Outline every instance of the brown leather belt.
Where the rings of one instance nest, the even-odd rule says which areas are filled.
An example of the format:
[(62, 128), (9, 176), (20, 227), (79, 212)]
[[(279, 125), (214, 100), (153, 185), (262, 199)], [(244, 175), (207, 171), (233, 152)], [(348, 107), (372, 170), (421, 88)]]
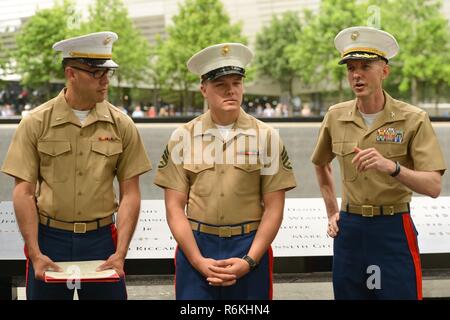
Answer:
[(54, 228), (69, 231), (76, 233), (85, 233), (91, 231), (97, 230), (97, 229), (111, 224), (114, 222), (113, 215), (100, 219), (92, 221), (86, 222), (67, 222), (58, 220), (39, 214), (39, 222), (44, 225)]
[(213, 226), (204, 224), (200, 222), (189, 220), (192, 230), (210, 234), (219, 236), (220, 237), (228, 237), (240, 235), (247, 234), (257, 229), (260, 223), (260, 221), (249, 222), (238, 225), (228, 226)]
[(377, 206), (369, 205), (353, 205), (349, 204), (341, 206), (343, 210), (349, 213), (361, 215), (364, 217), (370, 217), (386, 215), (392, 215), (402, 213), (408, 213), (410, 210), (409, 203), (400, 203), (402, 204), (388, 205)]

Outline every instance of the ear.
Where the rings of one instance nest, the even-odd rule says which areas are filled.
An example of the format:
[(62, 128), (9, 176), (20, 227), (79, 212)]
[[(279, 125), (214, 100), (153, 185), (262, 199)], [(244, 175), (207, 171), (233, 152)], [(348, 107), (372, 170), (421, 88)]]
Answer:
[(202, 95), (205, 99), (207, 98), (206, 91), (206, 86), (208, 85), (207, 81), (203, 81), (205, 82), (202, 82), (200, 86), (200, 90), (202, 94)]
[(75, 74), (72, 68), (68, 67), (66, 67), (64, 71), (64, 72), (66, 79), (70, 80), (74, 78), (75, 76)]
[(384, 80), (389, 76), (390, 72), (390, 66), (386, 63), (384, 63), (383, 67), (382, 80)]

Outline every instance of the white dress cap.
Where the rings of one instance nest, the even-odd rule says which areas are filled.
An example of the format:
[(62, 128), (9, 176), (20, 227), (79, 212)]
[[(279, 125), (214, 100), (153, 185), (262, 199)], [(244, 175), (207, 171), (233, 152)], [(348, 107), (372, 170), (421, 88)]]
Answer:
[(364, 59), (374, 60), (381, 58), (387, 62), (399, 52), (399, 46), (395, 38), (390, 34), (384, 31), (375, 28), (362, 26), (357, 26), (344, 29), (337, 34), (334, 41), (336, 49), (341, 53), (342, 60), (338, 63), (343, 65), (347, 60)]
[(251, 50), (246, 46), (240, 43), (221, 43), (206, 48), (196, 53), (188, 60), (187, 64), (188, 70), (202, 78), (202, 81), (207, 80), (213, 80), (228, 74), (238, 74), (245, 77), (245, 66), (251, 61), (253, 54)]
[(119, 66), (112, 60), (112, 45), (118, 38), (117, 34), (113, 32), (107, 31), (105, 32), (98, 32), (63, 40), (58, 42), (53, 45), (53, 49), (56, 51), (62, 51), (63, 57), (65, 59), (79, 59), (84, 63), (88, 64), (95, 67), (116, 68)]

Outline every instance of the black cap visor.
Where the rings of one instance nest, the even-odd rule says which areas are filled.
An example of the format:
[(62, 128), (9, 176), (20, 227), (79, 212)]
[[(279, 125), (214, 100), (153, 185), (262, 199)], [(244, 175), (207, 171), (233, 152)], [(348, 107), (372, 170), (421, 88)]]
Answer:
[(339, 62), (340, 65), (344, 64), (349, 60), (373, 60), (371, 61), (383, 59), (387, 64), (389, 60), (382, 56), (373, 53), (363, 52), (351, 52), (343, 57)]
[(98, 68), (107, 68), (112, 69), (117, 68), (120, 66), (117, 64), (112, 60), (110, 59), (101, 59), (81, 58), (65, 58), (68, 60), (78, 61), (79, 62), (91, 66), (89, 67)]
[(218, 68), (208, 72), (201, 77), (202, 82), (205, 81), (210, 80), (208, 81), (214, 80), (220, 77), (231, 74), (237, 74), (243, 76), (241, 77), (245, 77), (245, 69), (239, 67), (233, 66), (227, 66), (219, 68)]

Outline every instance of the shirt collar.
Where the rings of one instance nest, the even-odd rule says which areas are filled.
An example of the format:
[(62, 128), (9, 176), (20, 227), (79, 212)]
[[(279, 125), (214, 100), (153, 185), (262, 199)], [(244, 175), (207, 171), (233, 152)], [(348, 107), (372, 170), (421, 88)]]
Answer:
[[(78, 118), (73, 111), (71, 106), (67, 102), (65, 98), (65, 94), (66, 88), (64, 88), (59, 94), (56, 98), (53, 109), (50, 126), (52, 127), (60, 125), (69, 122), (75, 125), (81, 126), (81, 124)], [(104, 121), (108, 122), (113, 123), (106, 101), (102, 101), (104, 102), (97, 103), (86, 119), (84, 126), (91, 124), (97, 121)]]
[[(229, 140), (235, 136), (241, 134), (255, 136), (257, 133), (252, 130), (247, 130), (249, 129), (256, 128), (253, 123), (254, 122), (250, 116), (240, 107), (240, 112), (238, 118), (234, 124), (227, 140)], [(194, 129), (194, 137), (201, 135), (206, 135), (210, 134), (216, 136), (218, 138), (222, 139), (221, 133), (213, 134), (219, 130), (214, 122), (213, 122), (210, 110), (209, 110), (198, 120), (202, 122), (202, 130), (197, 132)], [(235, 130), (239, 130), (238, 132)]]
[[(387, 123), (405, 120), (405, 116), (403, 112), (399, 109), (395, 107), (395, 100), (385, 91), (383, 91), (385, 98), (385, 104), (383, 110), (371, 126), (366, 134), (367, 134)], [(362, 128), (365, 128), (364, 120), (363, 120), (362, 116), (358, 110), (355, 99), (352, 103), (352, 106), (349, 111), (341, 115), (338, 119), (340, 121), (348, 121), (353, 122)]]

